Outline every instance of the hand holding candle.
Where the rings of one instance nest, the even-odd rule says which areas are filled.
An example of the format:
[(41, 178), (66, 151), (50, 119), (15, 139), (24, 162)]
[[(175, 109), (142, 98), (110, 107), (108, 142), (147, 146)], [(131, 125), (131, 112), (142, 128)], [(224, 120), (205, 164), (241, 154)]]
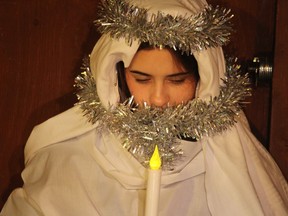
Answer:
[(146, 195), (146, 197), (145, 216), (157, 216), (158, 214), (158, 205), (160, 192), (161, 178), (161, 157), (160, 159), (158, 148), (156, 144), (154, 152), (150, 160), (150, 168), (148, 172), (148, 177)]

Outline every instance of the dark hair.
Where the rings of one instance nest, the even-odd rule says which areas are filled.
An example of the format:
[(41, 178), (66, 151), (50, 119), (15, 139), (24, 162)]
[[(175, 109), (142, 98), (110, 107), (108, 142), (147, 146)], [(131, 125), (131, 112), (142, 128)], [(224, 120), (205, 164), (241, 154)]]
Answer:
[[(176, 59), (189, 73), (193, 74), (195, 81), (198, 82), (199, 78), (198, 65), (196, 60), (193, 54), (189, 55), (179, 50), (175, 50), (169, 47), (164, 47), (164, 49), (166, 49), (170, 52), (172, 56), (176, 58)], [(120, 102), (124, 102), (125, 100), (131, 96), (130, 92), (127, 85), (125, 75), (125, 70), (123, 61), (121, 61), (116, 64), (117, 75), (118, 79), (118, 83), (120, 98)], [(156, 47), (150, 45), (148, 42), (145, 42), (141, 43), (137, 51), (137, 52), (141, 50), (148, 50), (153, 49)]]

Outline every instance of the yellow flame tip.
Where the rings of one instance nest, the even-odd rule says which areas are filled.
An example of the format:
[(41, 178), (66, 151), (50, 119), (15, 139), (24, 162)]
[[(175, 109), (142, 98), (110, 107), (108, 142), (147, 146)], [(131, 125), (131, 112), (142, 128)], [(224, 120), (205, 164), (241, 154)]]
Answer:
[(159, 153), (158, 147), (159, 146), (155, 145), (155, 149), (149, 163), (150, 167), (150, 169), (155, 170), (156, 170), (160, 169), (161, 165), (161, 159)]

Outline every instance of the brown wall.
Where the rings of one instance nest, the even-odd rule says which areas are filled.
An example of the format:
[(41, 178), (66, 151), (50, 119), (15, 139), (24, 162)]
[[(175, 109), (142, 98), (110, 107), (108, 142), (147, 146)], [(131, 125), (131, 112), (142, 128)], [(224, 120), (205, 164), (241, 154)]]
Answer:
[(288, 64), (287, 66), (288, 58), (288, 45), (287, 41), (288, 35), (288, 22), (287, 24), (288, 16), (288, 0), (278, 0), (276, 30), (275, 50), (274, 61), (274, 70), (272, 86), (272, 102), (271, 125), (270, 151), (272, 155), (281, 169), (287, 180), (288, 178), (288, 119), (287, 115), (288, 111)]
[[(241, 62), (245, 65), (252, 60), (254, 56), (268, 56), (273, 58), (274, 50), (275, 30), (276, 4), (276, 0), (262, 1), (264, 0), (212, 0), (213, 3), (223, 5), (228, 8), (231, 8), (235, 16), (233, 20), (235, 32), (232, 37), (231, 42), (228, 46), (224, 48), (228, 54), (238, 57), (240, 62)], [(269, 144), (270, 113), (271, 89), (271, 83), (267, 82), (261, 82), (256, 86), (252, 86), (253, 88), (252, 97), (248, 98), (249, 104), (244, 108), (250, 124), (251, 129), (264, 146), (268, 148)]]
[(12, 189), (22, 185), (20, 175), (23, 168), (23, 149), (26, 141), (34, 125), (38, 124), (50, 117), (71, 107), (76, 100), (73, 94), (73, 82), (75, 75), (79, 73), (82, 58), (85, 54), (89, 54), (97, 38), (96, 31), (92, 23), (96, 15), (97, 0), (0, 0), (0, 7), (0, 120), (1, 124), (0, 137), (0, 209)]

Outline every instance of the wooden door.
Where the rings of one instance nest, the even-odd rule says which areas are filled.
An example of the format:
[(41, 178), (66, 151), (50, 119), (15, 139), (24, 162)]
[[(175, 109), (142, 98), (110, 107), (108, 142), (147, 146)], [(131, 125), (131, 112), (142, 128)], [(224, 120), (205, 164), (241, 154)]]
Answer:
[[(20, 175), (23, 168), (23, 151), (25, 143), (34, 125), (72, 106), (76, 99), (73, 94), (73, 79), (79, 72), (82, 57), (90, 52), (98, 37), (92, 23), (97, 14), (96, 8), (98, 0), (0, 0), (0, 98), (0, 120), (1, 124), (0, 137), (0, 209), (14, 188), (22, 184)], [(231, 44), (224, 50), (238, 57), (242, 62), (251, 59), (256, 55), (273, 55), (275, 38), (274, 34), (276, 9), (277, 0), (265, 1), (261, 0), (211, 0), (212, 5), (218, 4), (231, 8), (235, 16), (234, 20), (236, 32), (232, 38)], [(283, 172), (287, 174), (287, 161), (280, 159), (285, 155), (282, 151), (288, 138), (283, 135), (283, 130), (288, 128), (287, 123), (283, 124), (287, 104), (283, 107), (277, 106), (278, 101), (286, 101), (281, 88), (287, 89), (284, 82), (284, 64), (285, 52), (287, 60), (287, 44), (286, 50), (282, 50), (281, 46), (276, 49), (276, 55), (280, 64), (275, 65), (275, 76), (277, 80), (276, 86), (281, 83), (277, 91), (273, 89), (272, 104), (276, 104), (272, 109), (271, 149), (276, 160), (282, 168)], [(254, 88), (254, 96), (250, 99), (252, 103), (245, 108), (252, 129), (260, 141), (268, 148), (271, 105), (271, 83), (265, 83)], [(281, 40), (281, 25), (286, 26), (286, 36), (282, 36), (282, 42), (287, 36), (287, 24), (280, 22), (288, 19), (283, 18), (285, 9), (283, 9), (280, 16), (277, 20), (277, 38)], [(287, 6), (286, 0), (278, 0), (282, 7)], [(282, 132), (281, 143), (277, 138)], [(279, 119), (283, 123), (279, 125)]]
[(22, 185), (21, 176), (24, 165), (23, 151), (25, 143), (34, 126), (55, 115), (73, 106), (76, 101), (73, 85), (75, 76), (79, 74), (79, 69), (82, 63), (82, 57), (90, 53), (98, 37), (93, 22), (97, 14), (97, 0), (0, 0), (0, 83), (0, 120), (1, 124), (0, 137), (0, 209), (13, 189)]
[(288, 22), (287, 24), (288, 16), (288, 0), (277, 0), (277, 10), (275, 42), (274, 69), (273, 79), (272, 86), (271, 121), (270, 138), (270, 151), (272, 155), (275, 159), (277, 163), (288, 180), (288, 118), (287, 116), (288, 110), (288, 46), (287, 40), (288, 36)]
[[(276, 4), (276, 0), (263, 1), (261, 0), (213, 0), (211, 1), (231, 9), (234, 14), (235, 32), (231, 39), (231, 43), (223, 49), (230, 55), (239, 57), (239, 62), (244, 66), (256, 56), (266, 56), (273, 57), (274, 49), (275, 10)], [(248, 98), (250, 104), (246, 105), (244, 108), (250, 124), (251, 129), (264, 146), (268, 148), (269, 144), (270, 105), (271, 95), (271, 82), (259, 82), (257, 86), (253, 85), (253, 93), (252, 97)]]
[(211, 0), (212, 3), (223, 5), (231, 8), (235, 16), (234, 20), (236, 33), (231, 42), (224, 50), (230, 54), (238, 56), (240, 61), (244, 65), (255, 56), (264, 57), (268, 57), (274, 63), (273, 78), (269, 81), (260, 81), (257, 86), (253, 86), (253, 96), (249, 99), (250, 103), (244, 109), (250, 124), (251, 129), (255, 135), (270, 152), (282, 171), (287, 180), (288, 178), (288, 119), (286, 115), (288, 108), (288, 89), (287, 85), (288, 81), (288, 69), (287, 65), (288, 57), (288, 46), (287, 42), (288, 34), (288, 25), (286, 20), (288, 20), (288, 2), (285, 0), (271, 0), (267, 1), (257, 0)]

